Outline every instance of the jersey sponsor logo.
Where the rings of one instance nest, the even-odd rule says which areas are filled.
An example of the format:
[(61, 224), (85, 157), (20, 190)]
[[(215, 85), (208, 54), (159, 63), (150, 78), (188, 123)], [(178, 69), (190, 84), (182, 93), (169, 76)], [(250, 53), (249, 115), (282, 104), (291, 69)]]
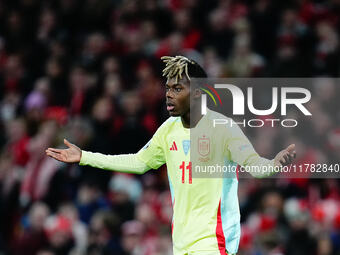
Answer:
[(183, 150), (186, 156), (188, 154), (190, 147), (190, 140), (183, 140), (182, 142)]
[(177, 151), (178, 149), (177, 150), (177, 146), (174, 140), (170, 149), (170, 151)]

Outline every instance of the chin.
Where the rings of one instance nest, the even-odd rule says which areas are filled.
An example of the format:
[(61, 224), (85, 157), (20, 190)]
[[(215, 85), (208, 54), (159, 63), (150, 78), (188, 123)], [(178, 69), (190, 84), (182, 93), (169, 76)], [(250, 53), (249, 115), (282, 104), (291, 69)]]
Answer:
[(177, 117), (181, 115), (180, 114), (176, 112), (169, 112), (169, 115), (173, 117)]

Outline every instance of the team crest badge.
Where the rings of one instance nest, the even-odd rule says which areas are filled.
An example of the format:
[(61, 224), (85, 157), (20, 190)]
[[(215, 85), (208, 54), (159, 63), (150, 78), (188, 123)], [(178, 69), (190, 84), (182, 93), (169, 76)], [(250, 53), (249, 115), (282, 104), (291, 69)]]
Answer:
[(202, 155), (200, 156), (205, 157), (209, 155), (210, 151), (210, 139), (206, 137), (203, 134), (203, 137), (199, 138), (198, 139), (198, 151), (199, 155)]

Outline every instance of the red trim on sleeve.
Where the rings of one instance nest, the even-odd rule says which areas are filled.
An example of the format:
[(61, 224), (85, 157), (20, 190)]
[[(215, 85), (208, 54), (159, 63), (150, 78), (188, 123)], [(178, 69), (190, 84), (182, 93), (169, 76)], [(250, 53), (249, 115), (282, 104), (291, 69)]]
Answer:
[(221, 201), (220, 199), (219, 203), (217, 215), (217, 216), (216, 235), (219, 249), (221, 255), (228, 255), (226, 252), (225, 240), (225, 236), (224, 235), (222, 226), (221, 211)]
[(236, 171), (236, 175), (238, 181), (239, 179), (239, 175), (240, 165), (237, 165)]
[[(173, 219), (172, 217), (171, 229), (171, 233), (173, 236), (173, 230), (174, 224), (173, 223)], [(173, 205), (173, 212), (174, 210), (175, 199), (174, 199), (173, 203), (172, 207)]]

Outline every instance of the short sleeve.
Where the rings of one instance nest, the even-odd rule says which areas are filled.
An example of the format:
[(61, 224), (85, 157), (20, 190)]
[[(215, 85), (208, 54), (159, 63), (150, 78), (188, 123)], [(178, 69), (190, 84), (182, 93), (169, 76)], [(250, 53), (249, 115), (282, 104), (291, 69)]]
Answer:
[(152, 138), (137, 154), (137, 158), (153, 169), (157, 169), (165, 163), (165, 157), (163, 147), (161, 142), (165, 140), (162, 137), (163, 129), (159, 128)]

